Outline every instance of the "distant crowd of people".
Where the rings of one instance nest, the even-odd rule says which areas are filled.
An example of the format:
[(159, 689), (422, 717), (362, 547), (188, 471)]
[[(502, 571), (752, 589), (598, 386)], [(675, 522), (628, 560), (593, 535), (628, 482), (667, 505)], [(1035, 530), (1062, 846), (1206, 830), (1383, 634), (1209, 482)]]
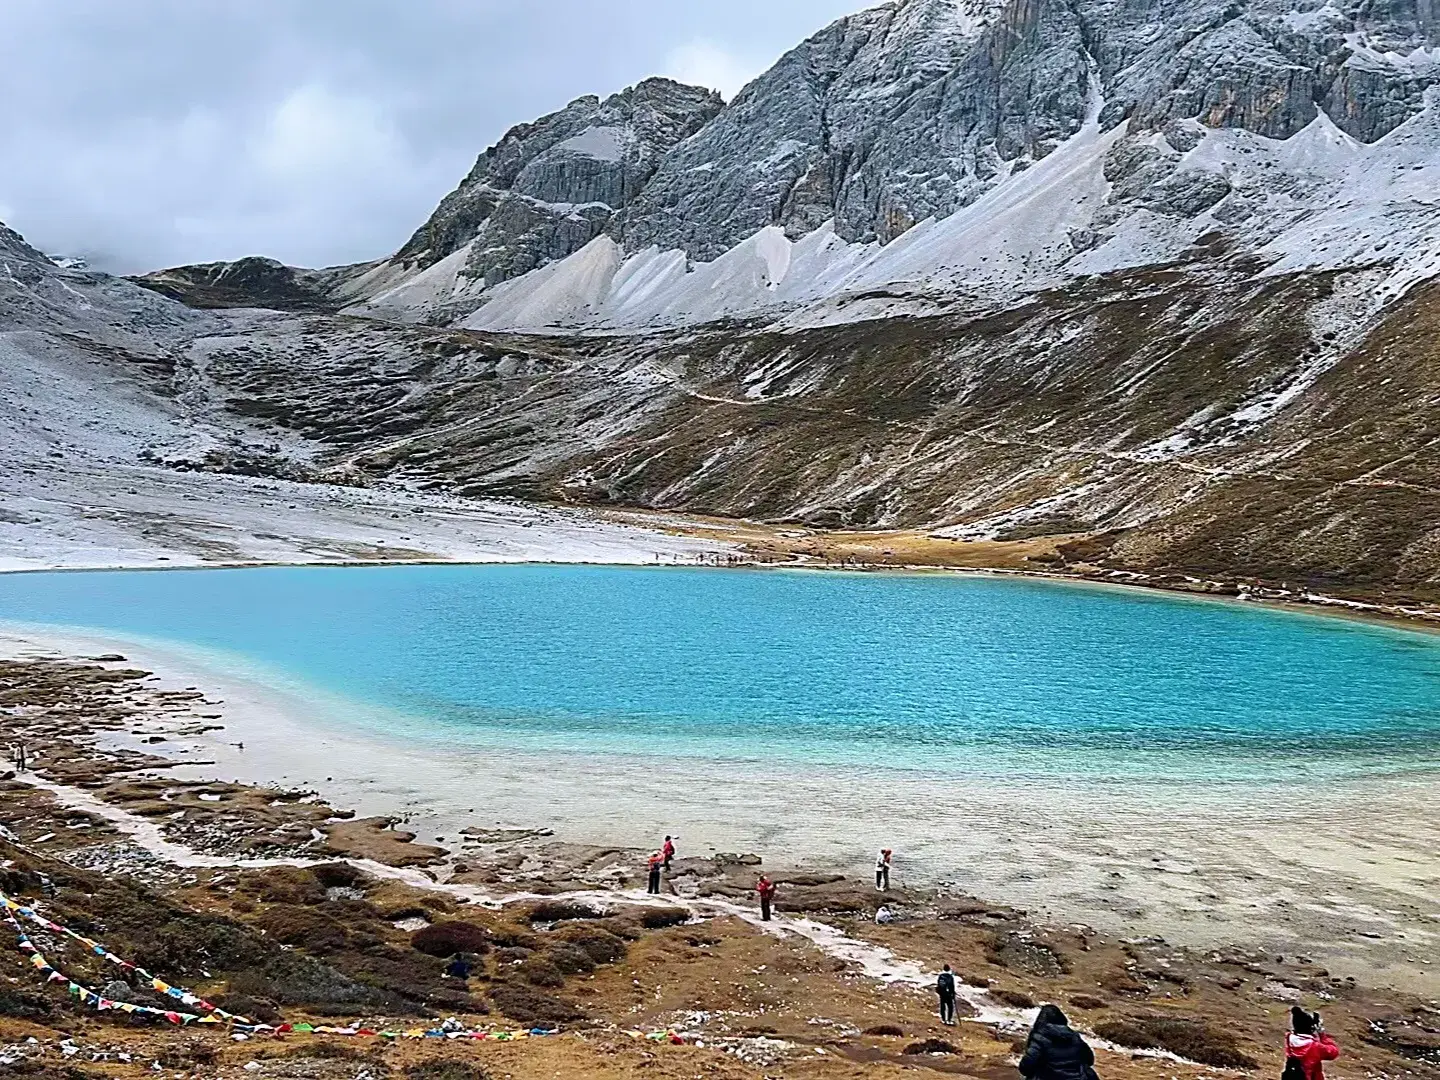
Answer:
[[(659, 895), (662, 890), (663, 876), (671, 870), (676, 855), (675, 836), (666, 835), (662, 846), (651, 854), (647, 861), (647, 895)], [(774, 904), (778, 890), (775, 882), (762, 873), (757, 880), (755, 888), (759, 902), (762, 921), (771, 921)], [(876, 891), (888, 892), (891, 887), (891, 875), (893, 855), (892, 849), (882, 848), (877, 856), (875, 871)]]
[[(1063, 1010), (1054, 1004), (1041, 1005), (1028, 1034), (1018, 1068), (1025, 1080), (1098, 1080), (1093, 1049), (1071, 1025)], [(1323, 1063), (1340, 1057), (1339, 1044), (1324, 1030), (1321, 1016), (1296, 1006), (1292, 1009), (1290, 1028), (1285, 1044), (1286, 1062), (1281, 1080), (1324, 1080)], [(948, 963), (938, 975), (934, 987), (938, 1000), (939, 1019), (943, 1025), (956, 1025), (960, 982)], [(675, 837), (666, 835), (662, 847), (649, 857), (647, 894), (660, 894), (663, 874), (669, 872), (676, 856)], [(772, 921), (778, 889), (776, 882), (761, 872), (755, 885), (762, 922)], [(894, 852), (889, 848), (881, 848), (875, 861), (875, 888), (881, 892), (890, 892)], [(891, 921), (889, 907), (881, 906), (875, 920), (883, 924)]]

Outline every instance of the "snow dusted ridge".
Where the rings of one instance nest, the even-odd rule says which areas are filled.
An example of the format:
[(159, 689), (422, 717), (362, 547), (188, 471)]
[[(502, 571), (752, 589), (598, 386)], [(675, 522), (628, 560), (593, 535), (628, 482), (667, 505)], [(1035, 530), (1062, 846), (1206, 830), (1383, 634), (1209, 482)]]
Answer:
[(1431, 86), (1440, 81), (1440, 34), (1423, 0), (1351, 11), (1313, 0), (1147, 0), (1119, 6), (1104, 0), (1059, 6), (1010, 0), (896, 0), (839, 21), (799, 45), (730, 102), (665, 80), (650, 80), (605, 100), (590, 97), (506, 135), (394, 258), (318, 278), (329, 302), (358, 314), (410, 322), (517, 331), (647, 331), (735, 319), (779, 319), (788, 328), (997, 304), (1092, 275), (1229, 253), (1261, 256), (1278, 273), (1387, 265), (1395, 272), (1375, 293), (1377, 307), (1431, 276), (1429, 252), (1440, 242), (1431, 198), (1440, 151)]
[[(1440, 270), (1440, 110), (1433, 95), (1429, 107), (1371, 145), (1343, 133), (1323, 111), (1297, 134), (1281, 141), (1239, 129), (1210, 130), (1195, 122), (1176, 126), (1171, 136), (1128, 137), (1127, 123), (1102, 133), (1096, 108), (1082, 129), (1037, 164), (1004, 179), (973, 203), (944, 219), (927, 219), (887, 245), (845, 243), (831, 221), (793, 242), (778, 225), (764, 228), (712, 262), (694, 263), (683, 251), (649, 248), (631, 255), (605, 235), (564, 259), (487, 291), (481, 307), (462, 324), (475, 329), (540, 331), (657, 329), (734, 318), (782, 318), (786, 327), (946, 310), (956, 298), (1006, 301), (1083, 276), (1185, 260), (1199, 238), (1218, 235), (1270, 262), (1265, 274), (1387, 266), (1391, 272), (1374, 287), (1376, 309)], [(1194, 214), (1179, 212), (1212, 200)]]
[[(0, 431), (0, 571), (53, 568), (186, 566), (252, 562), (331, 563), (423, 559), (493, 562), (537, 561), (639, 563), (690, 557), (719, 546), (606, 522), (580, 511), (553, 510), (505, 501), (478, 501), (387, 486), (360, 488), (300, 482), (325, 448), (308, 438), (226, 412), (206, 369), (216, 362), (214, 340), (229, 341), (233, 326), (222, 316), (194, 312), (126, 282), (55, 265), (0, 225)], [(272, 475), (237, 475), (224, 468)]]

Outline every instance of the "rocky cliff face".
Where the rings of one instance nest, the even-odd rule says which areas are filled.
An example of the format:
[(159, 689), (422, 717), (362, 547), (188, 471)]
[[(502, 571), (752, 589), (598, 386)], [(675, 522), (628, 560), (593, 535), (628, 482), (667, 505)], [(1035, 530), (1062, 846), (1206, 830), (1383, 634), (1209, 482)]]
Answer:
[(1367, 143), (1378, 139), (1420, 110), (1423, 88), (1440, 78), (1440, 58), (1424, 51), (1435, 31), (1425, 1), (1351, 10), (1280, 0), (1219, 3), (1168, 0), (1059, 2), (1055, 0), (904, 0), (840, 21), (787, 55), (696, 137), (672, 153), (623, 219), (623, 239), (631, 251), (651, 244), (684, 250), (696, 259), (712, 260), (766, 225), (778, 225), (796, 239), (832, 218), (842, 240), (889, 242), (926, 217), (947, 217), (1015, 170), (1047, 155), (1082, 126), (1089, 94), (1104, 102), (1100, 124), (1105, 130), (1125, 122), (1136, 137), (1163, 130), (1171, 121), (1194, 120), (1209, 128), (1240, 128), (1271, 138), (1288, 139), (1315, 120), (1322, 105), (1342, 130)]
[(610, 98), (585, 97), (534, 123), (518, 126), (481, 155), (470, 174), (394, 257), (399, 264), (424, 269), (470, 245), (464, 273), (492, 285), (572, 253), (606, 229), (616, 212), (628, 206), (644, 187), (666, 154), (719, 113), (724, 103), (715, 92), (653, 78)]
[[(1426, 90), (1440, 79), (1433, 0), (1342, 8), (1309, 0), (900, 0), (839, 20), (790, 52), (726, 106), (698, 91), (653, 81), (603, 102), (589, 98), (506, 137), (391, 262), (343, 287), (339, 298), (386, 317), (504, 329), (667, 326), (820, 305), (827, 308), (926, 281), (951, 296), (978, 279), (946, 244), (917, 259), (886, 253), (923, 223), (947, 222), (964, 209), (1026, 187), (1024, 173), (1061, 151), (1075, 152), (1091, 124), (1111, 155), (1103, 175), (1122, 195), (1092, 197), (1088, 174), (1048, 183), (1047, 206), (1074, 210), (1048, 223), (1070, 247), (1027, 253), (1051, 272), (1024, 288), (1146, 261), (1165, 262), (1206, 230), (1226, 233), (1228, 244), (1257, 251), (1275, 237), (1254, 223), (1253, 194), (1230, 199), (1247, 150), (1237, 139), (1248, 134), (1283, 144), (1319, 127), (1374, 145), (1423, 111)], [(1305, 182), (1306, 163), (1298, 160), (1273, 194), (1285, 198)], [(987, 272), (1020, 256), (998, 250), (983, 254)], [(1141, 211), (1167, 214), (1168, 232), (1159, 238)], [(697, 301), (689, 271), (705, 266), (704, 296)], [(1073, 258), (1114, 240), (1110, 257)], [(871, 317), (874, 308), (862, 304), (845, 317)], [(516, 305), (516, 292), (540, 299)]]
[(907, 0), (839, 21), (785, 56), (696, 137), (672, 153), (623, 220), (622, 237), (632, 251), (652, 244), (684, 250), (698, 260), (713, 260), (761, 228), (777, 224), (794, 240), (834, 219), (836, 234), (846, 241), (890, 241), (926, 217), (944, 217), (974, 199), (1016, 160), (1039, 157), (1079, 129), (1085, 113), (1088, 65), (1077, 23), (1063, 3), (1028, 0), (1003, 5), (967, 0)]
[[(883, 294), (925, 298), (906, 310), (930, 313), (1023, 263), (1027, 273), (1004, 278), (1012, 295), (1094, 273), (1173, 260), (1197, 237), (1213, 233), (1231, 248), (1260, 252), (1279, 234), (1256, 213), (1261, 201), (1287, 225), (1341, 202), (1370, 198), (1336, 173), (1348, 153), (1342, 138), (1316, 157), (1331, 132), (1377, 148), (1423, 112), (1427, 90), (1440, 80), (1440, 30), (1433, 0), (1341, 7), (1315, 0), (898, 0), (841, 20), (796, 47), (726, 106), (711, 92), (653, 79), (604, 100), (590, 97), (506, 135), (393, 258), (324, 281), (327, 302), (387, 318), (494, 329), (637, 329), (818, 308), (824, 320), (898, 313), (868, 301)], [(1012, 243), (1017, 228), (936, 240), (968, 208), (1032, 200), (1041, 185), (1046, 213), (1029, 215), (1054, 243)], [(1262, 157), (1281, 164), (1258, 178), (1250, 165)], [(1025, 174), (1063, 155), (1041, 182)], [(1102, 171), (1089, 168), (1096, 145), (1108, 155)]]

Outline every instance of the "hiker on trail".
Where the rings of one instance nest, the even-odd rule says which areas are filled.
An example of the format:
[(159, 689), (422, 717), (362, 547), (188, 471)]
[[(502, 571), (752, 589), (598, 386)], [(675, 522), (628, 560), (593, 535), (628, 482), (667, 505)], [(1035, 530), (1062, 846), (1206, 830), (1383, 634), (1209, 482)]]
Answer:
[(762, 921), (771, 921), (772, 905), (776, 892), (776, 884), (762, 874), (757, 883), (756, 890), (760, 901)]
[(668, 873), (676, 853), (676, 849), (671, 836), (667, 835), (665, 838), (662, 850), (664, 870)]
[(1025, 1051), (1019, 1063), (1019, 1072), (1029, 1080), (1098, 1080), (1094, 1071), (1094, 1052), (1084, 1039), (1070, 1027), (1063, 1011), (1052, 1003), (1042, 1006), (1027, 1039)]
[(956, 1009), (957, 989), (956, 980), (951, 968), (947, 963), (937, 979), (936, 990), (939, 1000), (939, 1013), (942, 1024), (953, 1025), (956, 1021)]
[(456, 955), (447, 968), (445, 973), (447, 977), (454, 978), (462, 982), (468, 981), (473, 966), (462, 952)]
[(1324, 1080), (1323, 1062), (1338, 1059), (1341, 1050), (1333, 1037), (1326, 1033), (1319, 1013), (1311, 1013), (1295, 1005), (1291, 1011), (1291, 1031), (1286, 1038), (1286, 1063), (1281, 1080)]
[(647, 894), (659, 895), (661, 891), (661, 871), (663, 863), (663, 856), (657, 851), (648, 860), (648, 877)]
[(875, 869), (876, 877), (876, 887), (878, 891), (889, 891), (892, 854), (891, 849), (881, 849), (877, 858)]

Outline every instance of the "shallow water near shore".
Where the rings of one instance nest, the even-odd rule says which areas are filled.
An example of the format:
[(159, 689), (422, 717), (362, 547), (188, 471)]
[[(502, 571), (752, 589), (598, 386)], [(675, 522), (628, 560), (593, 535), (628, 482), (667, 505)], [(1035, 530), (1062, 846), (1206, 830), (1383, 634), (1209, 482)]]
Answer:
[(134, 635), (217, 653), (263, 677), (349, 700), (348, 722), (381, 734), (439, 746), (836, 766), (878, 765), (962, 778), (1061, 778), (1284, 783), (1425, 771), (1440, 765), (1440, 637), (1332, 619), (1037, 581), (932, 575), (863, 575), (563, 566), (466, 566), (363, 569), (277, 568), (159, 573), (107, 572), (0, 578), (0, 619)]

